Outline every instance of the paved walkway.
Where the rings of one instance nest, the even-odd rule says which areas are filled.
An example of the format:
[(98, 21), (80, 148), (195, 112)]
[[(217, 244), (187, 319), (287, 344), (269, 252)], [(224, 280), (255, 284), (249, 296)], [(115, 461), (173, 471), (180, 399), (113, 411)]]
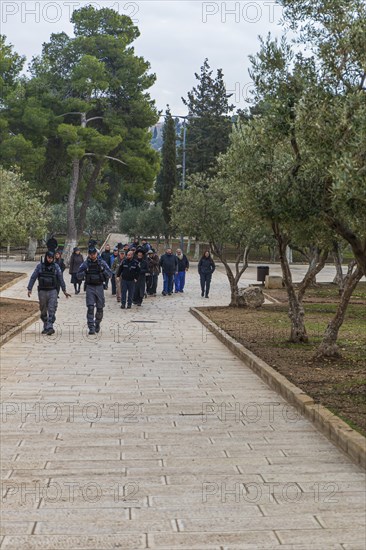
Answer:
[[(3, 488), (1, 548), (73, 549), (146, 548), (198, 550), (202, 549), (365, 550), (363, 472), (300, 416), (194, 319), (188, 312), (190, 305), (227, 304), (229, 296), (225, 274), (215, 272), (210, 302), (200, 298), (196, 271), (189, 274), (186, 294), (145, 300), (142, 308), (122, 311), (109, 294), (100, 336), (86, 337), (84, 293), (67, 300), (61, 296), (57, 317), (59, 329), (54, 337), (42, 337), (37, 323), (2, 347), (2, 448)], [(7, 296), (25, 297), (25, 280), (5, 292)], [(34, 264), (17, 264), (18, 271), (34, 269)], [(9, 262), (3, 269), (15, 269)]]

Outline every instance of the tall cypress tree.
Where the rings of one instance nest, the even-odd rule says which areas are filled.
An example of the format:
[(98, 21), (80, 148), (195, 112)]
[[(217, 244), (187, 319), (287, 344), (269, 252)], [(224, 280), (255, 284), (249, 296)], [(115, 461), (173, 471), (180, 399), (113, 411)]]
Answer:
[(216, 161), (219, 154), (225, 152), (229, 143), (229, 135), (231, 131), (231, 120), (229, 113), (236, 107), (228, 103), (228, 96), (224, 82), (222, 69), (218, 69), (215, 79), (212, 75), (212, 71), (206, 58), (199, 74), (195, 73), (198, 84), (189, 92), (187, 99), (182, 98), (184, 105), (188, 107), (190, 117), (187, 122), (186, 151), (186, 165), (187, 173), (193, 173), (209, 171), (214, 172)]
[(177, 169), (176, 164), (177, 160), (176, 149), (176, 123), (172, 116), (168, 105), (166, 112), (163, 130), (163, 143), (161, 153), (162, 154), (161, 169), (157, 179), (156, 189), (159, 201), (162, 205), (164, 220), (169, 228), (171, 218), (170, 207), (173, 191), (177, 186)]

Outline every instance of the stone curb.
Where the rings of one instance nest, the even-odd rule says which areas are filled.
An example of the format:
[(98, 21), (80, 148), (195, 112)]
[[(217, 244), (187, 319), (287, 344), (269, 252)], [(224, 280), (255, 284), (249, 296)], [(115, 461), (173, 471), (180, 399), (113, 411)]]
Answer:
[(34, 322), (39, 319), (40, 314), (38, 310), (30, 316), (24, 320), (18, 325), (12, 328), (0, 337), (0, 347), (2, 346), (24, 329), (26, 328)]
[(366, 469), (366, 438), (359, 433), (325, 407), (319, 404), (315, 403), (313, 399), (262, 360), (255, 355), (234, 339), (202, 313), (195, 308), (190, 308), (190, 313), (195, 317), (223, 343), (254, 372), (273, 389), (277, 392), (296, 408), (339, 448), (351, 458), (353, 462)]
[(21, 274), (10, 281), (2, 286), (0, 289), (0, 292), (2, 292), (14, 285), (21, 280), (27, 277), (28, 275), (25, 273), (21, 273)]

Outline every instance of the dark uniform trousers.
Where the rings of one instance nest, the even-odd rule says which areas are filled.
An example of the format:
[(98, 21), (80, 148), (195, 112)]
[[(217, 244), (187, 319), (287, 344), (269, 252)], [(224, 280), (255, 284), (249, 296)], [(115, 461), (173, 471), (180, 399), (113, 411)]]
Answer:
[(58, 302), (58, 292), (57, 288), (52, 290), (38, 290), (39, 302), (39, 306), (41, 314), (41, 319), (44, 325), (44, 330), (48, 330), (53, 328), (53, 325), (56, 319), (56, 313)]
[(127, 298), (127, 303), (130, 307), (131, 306), (134, 295), (135, 289), (135, 281), (133, 280), (131, 281), (122, 279), (122, 286), (121, 305), (124, 306), (126, 305), (126, 300)]
[[(87, 323), (89, 329), (95, 327), (95, 325), (99, 325), (102, 320), (103, 316), (103, 309), (105, 305), (104, 291), (103, 284), (95, 285), (90, 285), (90, 284), (86, 286), (86, 294), (87, 316)], [(96, 308), (96, 314), (95, 311), (95, 306)]]

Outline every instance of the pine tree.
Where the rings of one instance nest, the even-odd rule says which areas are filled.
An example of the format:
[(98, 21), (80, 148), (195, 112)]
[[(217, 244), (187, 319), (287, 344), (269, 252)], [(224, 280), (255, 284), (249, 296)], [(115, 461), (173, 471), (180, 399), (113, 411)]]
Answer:
[(229, 141), (229, 135), (231, 131), (231, 120), (229, 114), (235, 107), (228, 102), (228, 96), (223, 79), (223, 73), (221, 69), (217, 69), (217, 74), (214, 79), (207, 58), (206, 58), (199, 74), (195, 73), (198, 84), (189, 92), (187, 99), (182, 98), (183, 103), (188, 107), (189, 117), (187, 124), (186, 149), (186, 164), (187, 174), (209, 171), (214, 172), (216, 161), (219, 154), (226, 151)]
[(171, 218), (170, 209), (171, 200), (174, 189), (177, 187), (177, 169), (176, 164), (177, 160), (176, 147), (176, 123), (172, 116), (168, 105), (166, 112), (165, 121), (163, 129), (163, 143), (161, 153), (162, 154), (161, 169), (157, 179), (157, 184), (156, 188), (158, 197), (158, 201), (162, 203), (162, 205), (164, 220), (169, 228)]

